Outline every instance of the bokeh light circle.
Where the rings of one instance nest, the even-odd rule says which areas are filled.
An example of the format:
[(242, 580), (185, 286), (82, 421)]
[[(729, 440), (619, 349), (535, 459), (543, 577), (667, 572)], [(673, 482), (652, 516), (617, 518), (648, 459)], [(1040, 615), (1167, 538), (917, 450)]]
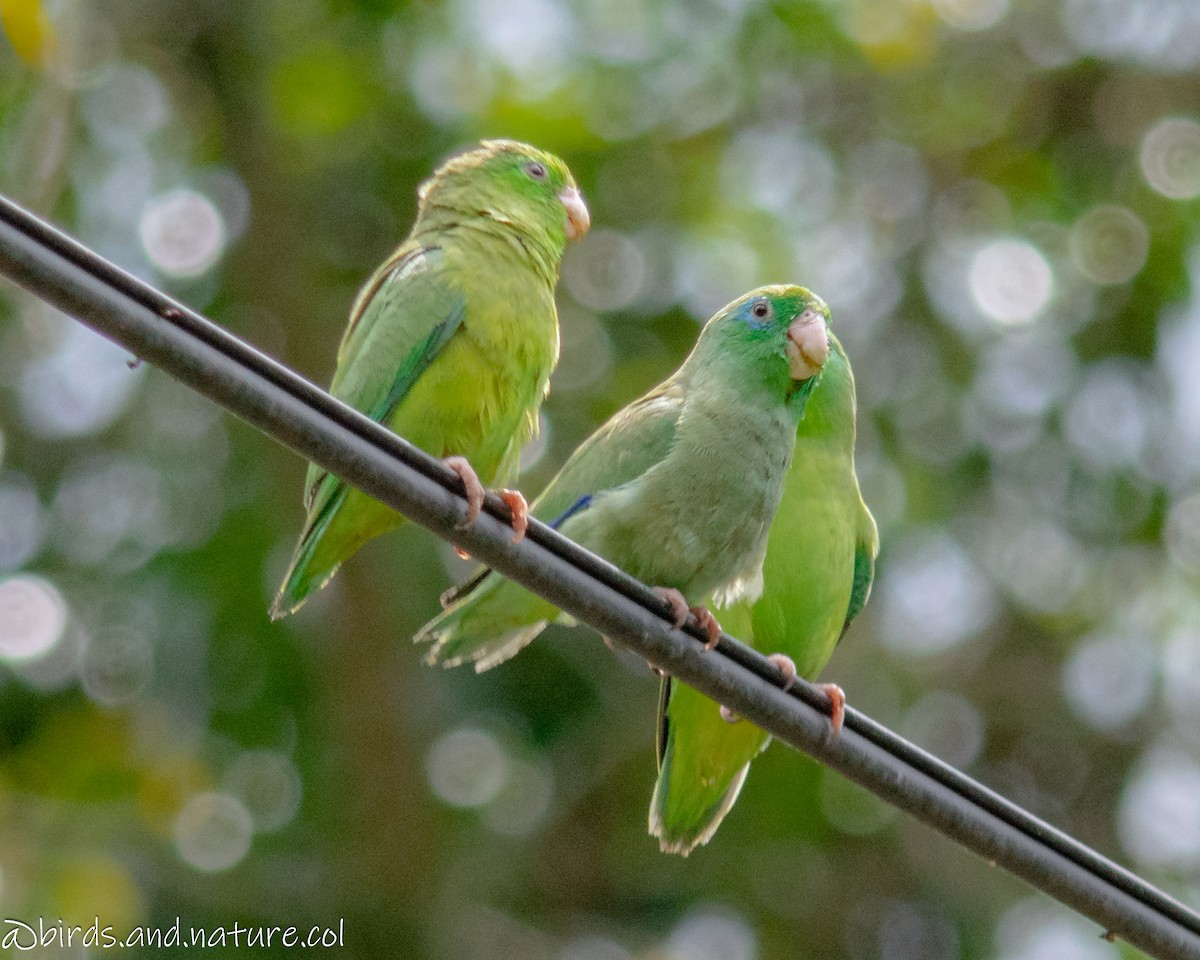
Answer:
[(553, 795), (553, 782), (548, 772), (539, 766), (515, 760), (510, 765), (503, 784), (482, 812), (483, 822), (495, 832), (510, 836), (524, 836), (532, 833), (543, 824), (549, 811)]
[(616, 941), (598, 936), (583, 936), (576, 939), (569, 941), (556, 960), (634, 960), (633, 955)]
[[(129, 352), (82, 325), (70, 320), (63, 326), (52, 349), (27, 363), (20, 374), (17, 394), (24, 421), (32, 432), (45, 437), (76, 437), (102, 430), (112, 424), (127, 407), (146, 371), (145, 367), (129, 369)], [(52, 312), (49, 317), (39, 316), (38, 320), (66, 318)]]
[(1137, 275), (1145, 264), (1149, 252), (1150, 234), (1144, 222), (1126, 207), (1103, 205), (1094, 208), (1080, 217), (1072, 226), (1069, 241), (1071, 257), (1076, 266), (1093, 282), (1104, 285), (1125, 283)]
[(300, 776), (290, 759), (277, 751), (262, 749), (244, 752), (233, 762), (225, 778), (225, 787), (241, 801), (252, 818), (255, 830), (259, 832), (268, 832), (280, 829), (294, 818), (300, 806), (302, 787)]
[(1188, 729), (1200, 729), (1200, 630), (1190, 624), (1175, 630), (1167, 638), (1162, 647), (1160, 672), (1163, 679), (1163, 691), (1164, 699), (1174, 717)]
[(1159, 747), (1146, 756), (1130, 778), (1120, 802), (1118, 825), (1123, 846), (1143, 864), (1156, 867), (1177, 867), (1194, 870), (1200, 865), (1200, 807), (1195, 802), (1200, 793), (1200, 766), (1195, 759), (1173, 748)]
[(0, 480), (0, 571), (14, 570), (25, 564), (37, 555), (44, 541), (47, 524), (35, 484), (24, 478), (12, 478), (7, 481)]
[(205, 792), (191, 797), (176, 816), (173, 830), (176, 848), (183, 860), (195, 869), (205, 872), (218, 872), (232, 868), (244, 858), (249, 849), (253, 831), (252, 817), (240, 800), (225, 793)]
[(1140, 152), (1141, 169), (1150, 187), (1168, 198), (1185, 200), (1200, 196), (1200, 124), (1190, 119), (1172, 117), (1163, 119), (1151, 127), (1143, 139)]
[(961, 768), (967, 767), (977, 759), (983, 747), (985, 736), (984, 718), (968, 698), (956, 693), (936, 690), (926, 694), (908, 711), (903, 723), (903, 732), (909, 739), (951, 765)]
[(724, 908), (709, 906), (697, 908), (681, 919), (668, 940), (664, 953), (671, 960), (754, 960), (758, 952), (757, 938), (754, 929), (742, 916)]
[(0, 658), (12, 662), (25, 662), (42, 657), (54, 648), (61, 638), (66, 627), (68, 618), (66, 604), (57, 588), (48, 580), (32, 574), (20, 574), (0, 582)]
[[(110, 68), (101, 81), (85, 89), (80, 100), (80, 113), (91, 134), (99, 141), (128, 151), (130, 146), (146, 140), (165, 126), (171, 118), (171, 106), (168, 94), (161, 80), (153, 71), (136, 63), (122, 62)], [(89, 45), (93, 39), (89, 34)]]
[(969, 286), (976, 305), (988, 317), (1002, 324), (1022, 324), (1036, 319), (1046, 307), (1053, 290), (1053, 273), (1044, 255), (1033, 244), (1017, 239), (999, 239), (982, 246), (972, 258), (969, 269)]
[(206, 196), (190, 189), (176, 189), (152, 198), (143, 210), (139, 226), (139, 234), (146, 254), (155, 267), (172, 277), (189, 278), (203, 274), (216, 263), (224, 251), (226, 236), (224, 220), (214, 203)]
[(562, 266), (562, 279), (569, 292), (583, 306), (601, 312), (621, 309), (635, 301), (640, 293), (646, 273), (644, 257), (638, 245), (622, 233), (613, 230), (601, 229), (592, 232), (568, 251)]
[(504, 785), (508, 775), (508, 762), (503, 748), (491, 734), (478, 729), (462, 728), (446, 733), (433, 744), (426, 761), (426, 771), (432, 791), (445, 802), (453, 806), (471, 808), (489, 803), (499, 792)]
[(917, 533), (895, 546), (886, 574), (880, 578), (878, 610), (885, 620), (884, 643), (900, 652), (918, 656), (939, 654), (976, 636), (989, 625), (996, 613), (996, 601), (986, 577), (963, 548), (949, 535), (939, 532)]
[(565, 303), (560, 309), (560, 323), (564, 332), (559, 363), (553, 374), (552, 389), (555, 393), (582, 391), (593, 387), (612, 371), (614, 356), (613, 339), (603, 324), (599, 323), (589, 311), (579, 310)]
[(1172, 561), (1192, 574), (1200, 574), (1200, 493), (1192, 493), (1171, 504), (1168, 510), (1164, 533), (1168, 553)]
[(1063, 434), (1085, 462), (1102, 469), (1137, 464), (1141, 459), (1153, 415), (1137, 379), (1135, 370), (1110, 363), (1099, 363), (1089, 369), (1074, 394), (1067, 403), (1063, 416)]
[(889, 899), (879, 905), (875, 930), (876, 953), (867, 954), (851, 949), (849, 955), (885, 958), (889, 960), (958, 960), (963, 956), (957, 928), (944, 909), (929, 903)]
[(1017, 902), (1007, 910), (996, 927), (996, 952), (989, 955), (998, 960), (1119, 960), (1121, 953), (1117, 946), (1106, 942), (1098, 936), (1087, 920), (1071, 914), (1041, 900), (1029, 899)]
[(1139, 639), (1101, 634), (1084, 639), (1065, 663), (1062, 679), (1063, 690), (1074, 712), (1091, 726), (1099, 730), (1116, 730), (1137, 717), (1147, 705), (1153, 692), (1156, 666), (1154, 650)]
[(80, 679), (84, 690), (92, 700), (105, 706), (114, 706), (134, 700), (149, 684), (153, 678), (154, 668), (153, 648), (148, 637), (140, 631), (123, 628), (111, 628), (91, 639), (84, 652), (80, 666)]
[(1009, 0), (933, 0), (932, 5), (937, 14), (950, 26), (966, 31), (984, 30), (996, 25), (1006, 14), (1009, 8)]

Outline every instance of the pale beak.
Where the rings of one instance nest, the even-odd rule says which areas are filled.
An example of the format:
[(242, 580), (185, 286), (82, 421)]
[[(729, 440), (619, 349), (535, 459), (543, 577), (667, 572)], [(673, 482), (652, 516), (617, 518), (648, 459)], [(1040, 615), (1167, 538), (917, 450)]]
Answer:
[(586, 234), (590, 226), (590, 215), (588, 209), (580, 192), (576, 187), (568, 187), (557, 195), (564, 207), (566, 212), (565, 234), (568, 240), (577, 240)]
[(807, 309), (788, 326), (786, 350), (790, 374), (794, 381), (801, 381), (812, 377), (822, 369), (828, 357), (829, 345), (827, 325), (824, 317), (817, 310)]

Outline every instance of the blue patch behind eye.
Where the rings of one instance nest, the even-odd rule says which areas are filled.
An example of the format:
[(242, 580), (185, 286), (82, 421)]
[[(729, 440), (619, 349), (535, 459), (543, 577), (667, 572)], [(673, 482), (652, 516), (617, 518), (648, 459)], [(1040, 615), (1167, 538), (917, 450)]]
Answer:
[(772, 323), (773, 318), (770, 312), (765, 316), (760, 318), (754, 315), (752, 311), (757, 304), (765, 302), (764, 300), (756, 299), (744, 305), (739, 314), (739, 319), (749, 327), (760, 330), (769, 327)]
[(582, 496), (556, 519), (549, 523), (549, 526), (554, 529), (558, 529), (561, 525), (573, 516), (585, 510), (590, 504), (593, 498), (592, 494), (587, 494)]

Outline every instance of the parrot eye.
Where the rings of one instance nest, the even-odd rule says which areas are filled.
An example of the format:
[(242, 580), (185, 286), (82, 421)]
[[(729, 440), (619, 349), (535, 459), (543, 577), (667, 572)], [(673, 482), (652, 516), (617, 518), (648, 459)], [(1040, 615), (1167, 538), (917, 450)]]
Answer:
[(545, 165), (536, 161), (525, 164), (523, 170), (532, 178), (539, 181), (545, 181), (549, 175)]
[(765, 319), (771, 315), (771, 308), (767, 302), (760, 300), (755, 303), (751, 308), (751, 314), (757, 319)]

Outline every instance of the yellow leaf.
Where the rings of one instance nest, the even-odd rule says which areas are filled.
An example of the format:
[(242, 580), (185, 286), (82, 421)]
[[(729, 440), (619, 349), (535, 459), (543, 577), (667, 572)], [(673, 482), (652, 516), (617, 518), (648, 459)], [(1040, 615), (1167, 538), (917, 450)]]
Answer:
[(53, 60), (57, 51), (57, 38), (52, 24), (39, 0), (0, 0), (0, 23), (12, 47), (23, 60), (32, 66), (44, 66)]

